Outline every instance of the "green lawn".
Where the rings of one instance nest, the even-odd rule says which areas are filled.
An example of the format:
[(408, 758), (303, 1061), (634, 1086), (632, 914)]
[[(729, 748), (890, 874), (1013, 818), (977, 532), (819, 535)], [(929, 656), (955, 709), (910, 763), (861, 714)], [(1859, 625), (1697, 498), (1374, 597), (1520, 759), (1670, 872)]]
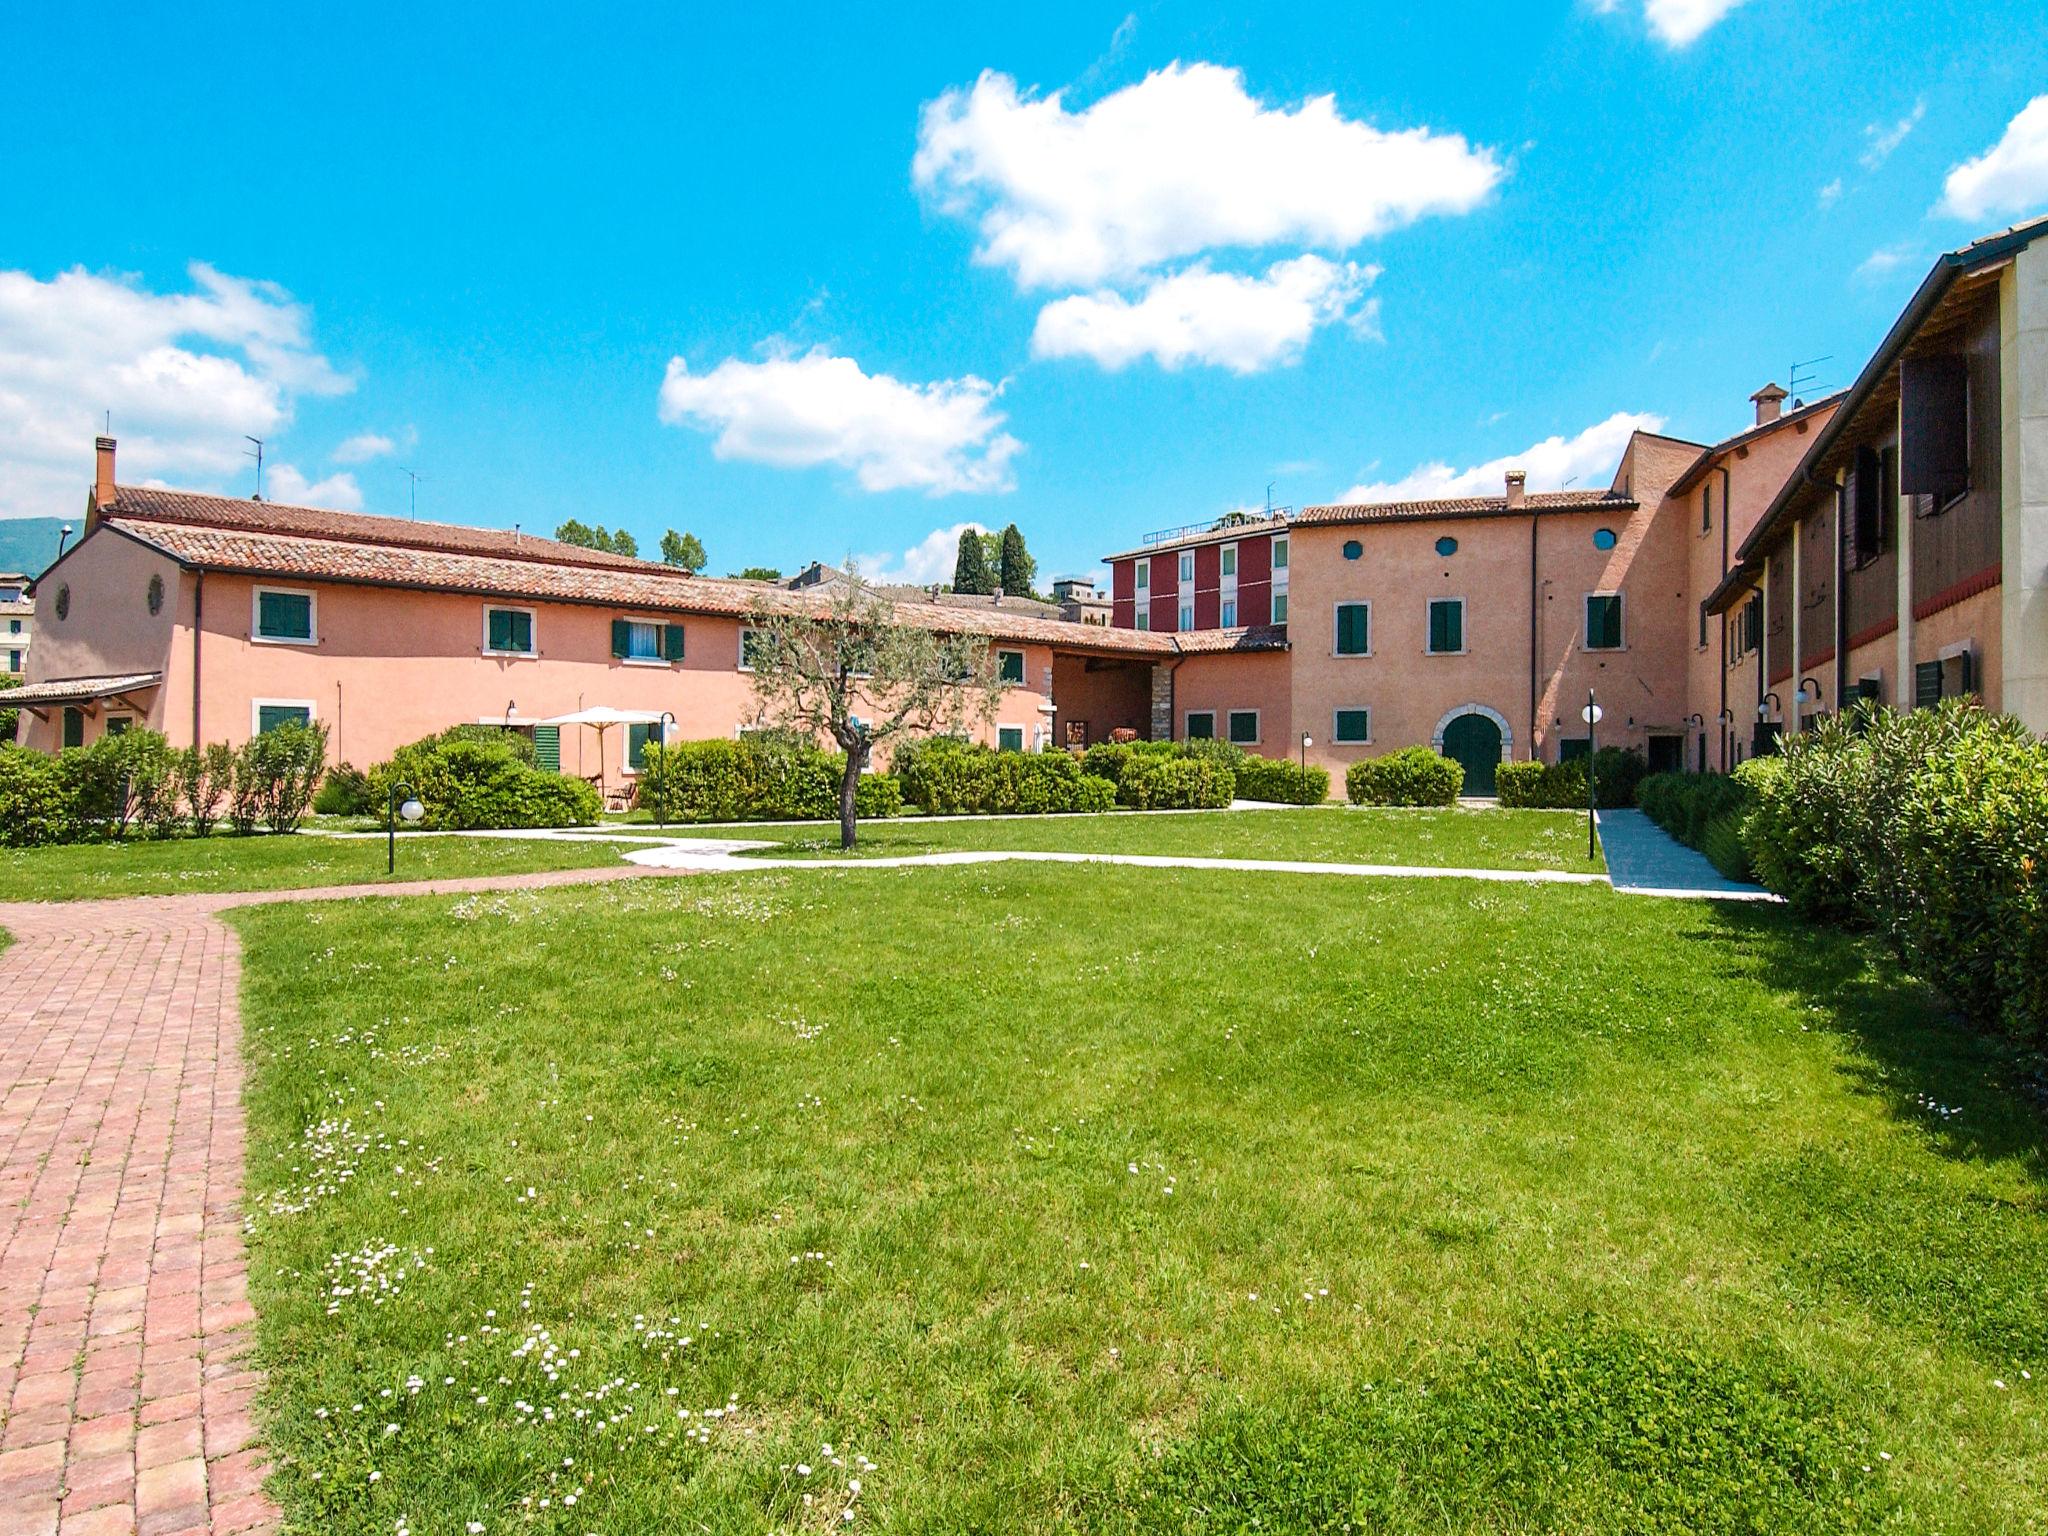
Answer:
[(66, 900), (217, 891), (267, 890), (507, 874), (618, 863), (621, 845), (596, 840), (581, 844), (410, 834), (399, 839), (396, 875), (386, 874), (386, 845), (382, 839), (344, 839), (303, 834), (285, 836), (213, 837), (0, 850), (0, 901)]
[[(1602, 862), (1587, 860), (1585, 817), (1568, 812), (1540, 811), (1380, 809), (1327, 807), (1190, 813), (1015, 817), (975, 819), (917, 817), (860, 824), (855, 856), (895, 856), (967, 849), (1052, 850), (1504, 869), (1601, 870)], [(782, 826), (710, 829), (676, 828), (683, 835), (767, 839), (780, 844), (774, 854), (840, 857), (837, 826)]]
[(628, 882), (599, 888), (242, 911), (249, 1058), (251, 1278), (269, 1375), (266, 1428), (293, 1528), (339, 1533), (821, 1531), (964, 1531), (2021, 1532), (2048, 1526), (2048, 1212), (2039, 1107), (2006, 1084), (2019, 1065), (1955, 1027), (1860, 944), (1773, 910), (1624, 898), (1600, 888), (1315, 880), (1262, 874), (1002, 866)]

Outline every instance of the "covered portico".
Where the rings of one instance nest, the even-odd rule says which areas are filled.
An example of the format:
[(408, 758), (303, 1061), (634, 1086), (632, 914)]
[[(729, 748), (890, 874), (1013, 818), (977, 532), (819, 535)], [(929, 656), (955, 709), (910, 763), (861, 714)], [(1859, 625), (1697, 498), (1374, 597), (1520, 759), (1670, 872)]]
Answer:
[(0, 707), (20, 710), (15, 737), (21, 745), (48, 751), (87, 744), (112, 731), (147, 723), (163, 679), (161, 671), (45, 681), (0, 693)]

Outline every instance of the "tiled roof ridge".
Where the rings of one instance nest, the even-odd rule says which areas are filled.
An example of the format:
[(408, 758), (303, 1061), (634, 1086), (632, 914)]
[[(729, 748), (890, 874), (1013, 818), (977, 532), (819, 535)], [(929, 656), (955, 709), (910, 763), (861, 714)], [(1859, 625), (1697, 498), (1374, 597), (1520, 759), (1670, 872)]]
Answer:
[(1597, 509), (1603, 507), (1630, 508), (1640, 505), (1635, 497), (1608, 488), (1527, 492), (1519, 505), (1511, 505), (1505, 495), (1406, 499), (1371, 502), (1318, 504), (1306, 507), (1296, 516), (1296, 523), (1337, 522), (1351, 520), (1388, 520), (1404, 517), (1444, 517), (1474, 514), (1521, 512), (1527, 510)]

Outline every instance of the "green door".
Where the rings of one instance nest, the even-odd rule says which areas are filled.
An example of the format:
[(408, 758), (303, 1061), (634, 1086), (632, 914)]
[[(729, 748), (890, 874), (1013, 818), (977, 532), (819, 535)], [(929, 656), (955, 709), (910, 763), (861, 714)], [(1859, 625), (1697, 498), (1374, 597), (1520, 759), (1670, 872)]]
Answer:
[(1463, 796), (1490, 797), (1496, 794), (1496, 773), (1501, 759), (1502, 739), (1499, 727), (1485, 715), (1467, 714), (1454, 718), (1444, 731), (1443, 754), (1460, 763), (1464, 769)]

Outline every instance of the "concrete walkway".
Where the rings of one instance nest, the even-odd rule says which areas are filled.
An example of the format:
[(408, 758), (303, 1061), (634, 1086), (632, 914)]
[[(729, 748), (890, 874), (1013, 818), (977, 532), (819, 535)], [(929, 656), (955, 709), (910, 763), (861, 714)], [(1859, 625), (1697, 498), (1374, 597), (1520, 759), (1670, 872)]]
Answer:
[(1596, 817), (1611, 882), (1618, 892), (1683, 898), (1773, 902), (1780, 899), (1755, 885), (1729, 880), (1702, 854), (1676, 841), (1638, 809), (1599, 811)]

